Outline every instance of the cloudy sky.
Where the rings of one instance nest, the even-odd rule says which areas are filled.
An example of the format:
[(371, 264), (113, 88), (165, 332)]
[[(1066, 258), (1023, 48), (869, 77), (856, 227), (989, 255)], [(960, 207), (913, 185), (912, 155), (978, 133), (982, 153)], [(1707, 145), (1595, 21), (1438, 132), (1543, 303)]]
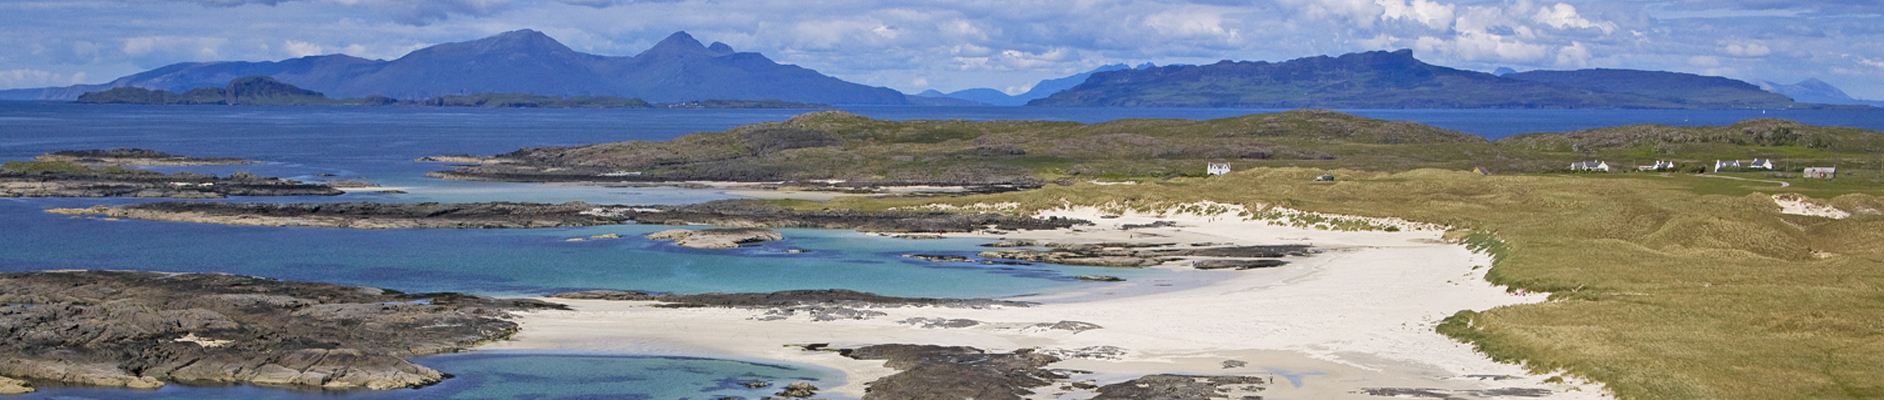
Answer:
[(1474, 70), (1612, 68), (1667, 70), (1790, 83), (1809, 78), (1825, 80), (1859, 98), (1884, 99), (1884, 0), (972, 0), (948, 1), (820, 0), (769, 1), (747, 0), (0, 0), (0, 89), (94, 83), (177, 62), (227, 60), (264, 61), (336, 53), (388, 60), (428, 45), (473, 39), (521, 28), (540, 30), (577, 50), (604, 55), (634, 55), (675, 31), (687, 31), (704, 42), (719, 41), (848, 80), (910, 92), (988, 87), (1019, 93), (1040, 79), (1064, 76), (1110, 63), (1202, 64), (1224, 59), (1279, 61), (1309, 56), (1407, 48), (1429, 63)]

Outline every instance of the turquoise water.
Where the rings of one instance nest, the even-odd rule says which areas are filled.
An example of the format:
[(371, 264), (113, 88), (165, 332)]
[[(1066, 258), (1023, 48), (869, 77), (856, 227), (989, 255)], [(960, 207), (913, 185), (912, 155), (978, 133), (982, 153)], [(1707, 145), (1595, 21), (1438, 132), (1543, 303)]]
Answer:
[[(198, 387), (172, 384), (157, 390), (134, 390), (70, 387), (44, 388), (38, 393), (0, 398), (46, 400), (114, 399), (289, 400), (346, 398), (357, 399), (473, 400), (480, 399), (714, 399), (725, 397), (757, 399), (771, 395), (792, 382), (805, 381), (823, 389), (838, 386), (844, 381), (840, 373), (828, 370), (771, 363), (701, 358), (632, 356), (570, 353), (480, 352), (415, 358), (414, 362), (457, 375), (439, 384), (417, 389), (385, 391), (330, 391), (246, 386)], [(740, 384), (752, 381), (772, 382), (771, 388), (747, 389)], [(823, 394), (822, 398), (843, 398)]]
[[(0, 272), (76, 268), (235, 273), (283, 279), (381, 287), (411, 292), (453, 291), (502, 296), (539, 295), (582, 289), (640, 290), (682, 293), (721, 292), (767, 292), (780, 290), (840, 288), (903, 296), (958, 297), (1004, 297), (1104, 284), (1070, 279), (1078, 275), (1101, 274), (1135, 279), (1170, 274), (1164, 271), (1045, 265), (1022, 266), (935, 262), (901, 257), (911, 253), (973, 255), (985, 239), (906, 240), (837, 230), (782, 229), (785, 240), (728, 250), (691, 249), (639, 237), (672, 226), (638, 225), (545, 229), (467, 230), (374, 230), (232, 226), (172, 222), (78, 218), (41, 212), (42, 207), (81, 206), (102, 202), (82, 199), (0, 200), (0, 214), (8, 217), (9, 229), (0, 230), (0, 240), (9, 250), (0, 254)], [(564, 239), (616, 233), (621, 239), (569, 242)]]
[[(785, 230), (786, 240), (731, 250), (696, 250), (640, 239), (638, 235), (669, 227), (633, 226), (516, 230), (367, 230), (249, 227), (69, 217), (44, 213), (41, 209), (154, 201), (135, 199), (0, 199), (0, 272), (82, 268), (231, 273), (415, 291), (454, 291), (493, 295), (537, 295), (577, 289), (616, 289), (687, 293), (842, 288), (905, 296), (998, 297), (1103, 287), (1108, 284), (1073, 280), (1069, 276), (1103, 274), (1141, 281), (1170, 278), (1169, 272), (1041, 265), (1019, 266), (927, 262), (900, 257), (911, 253), (972, 255), (981, 241), (966, 239), (911, 241), (841, 231)], [(721, 130), (748, 123), (782, 120), (807, 110), (576, 110), (344, 107), (111, 106), (0, 101), (0, 161), (22, 160), (56, 150), (137, 147), (204, 157), (236, 157), (267, 161), (262, 165), (175, 169), (224, 174), (240, 171), (305, 180), (349, 177), (407, 189), (407, 194), (358, 193), (335, 197), (234, 199), (238, 201), (535, 202), (583, 201), (606, 204), (682, 204), (734, 197), (711, 190), (581, 187), (446, 181), (423, 177), (445, 165), (411, 161), (427, 155), (496, 154), (533, 146), (570, 145), (629, 140), (665, 140), (688, 133)], [(22, 398), (298, 399), (311, 398), (586, 398), (705, 399), (723, 395), (756, 398), (771, 393), (728, 386), (748, 378), (814, 380), (833, 387), (834, 373), (799, 366), (710, 359), (581, 354), (479, 352), (414, 360), (458, 377), (427, 389), (384, 392), (303, 392), (272, 388), (171, 386), (157, 391), (52, 387)], [(1884, 111), (1706, 111), (1352, 110), (1362, 116), (1420, 122), (1495, 138), (1524, 132), (1557, 131), (1642, 123), (1681, 125), (1726, 124), (1747, 118), (1782, 117), (1813, 123), (1884, 129)], [(1036, 119), (1100, 122), (1126, 118), (1218, 118), (1275, 110), (970, 107), (858, 107), (845, 110), (881, 119)], [(570, 242), (566, 238), (617, 233), (624, 239)]]

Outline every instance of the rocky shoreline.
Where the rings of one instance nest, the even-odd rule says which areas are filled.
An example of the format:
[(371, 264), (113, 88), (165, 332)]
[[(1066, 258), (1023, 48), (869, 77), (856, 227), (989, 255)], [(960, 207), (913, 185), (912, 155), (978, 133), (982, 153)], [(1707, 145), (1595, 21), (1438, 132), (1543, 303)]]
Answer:
[(106, 271), (53, 271), (0, 274), (0, 327), (9, 333), (0, 339), (0, 376), (80, 385), (155, 388), (172, 381), (206, 384), (252, 384), (349, 389), (393, 389), (419, 387), (437, 383), (447, 375), (402, 358), (460, 351), (515, 334), (521, 327), (507, 318), (510, 311), (564, 308), (557, 304), (525, 299), (496, 299), (452, 293), (407, 294), (388, 290), (221, 274)]
[(1001, 241), (986, 246), (993, 247), (1045, 246), (1047, 250), (1020, 249), (987, 251), (976, 254), (982, 258), (1071, 265), (1114, 267), (1147, 267), (1190, 258), (1208, 258), (1193, 261), (1192, 266), (1198, 269), (1245, 269), (1275, 267), (1287, 264), (1281, 257), (1310, 255), (1315, 251), (1308, 245), (1225, 246), (1203, 243), (1195, 244), (1191, 247), (1179, 247), (1174, 243), (1107, 243), (1085, 244), (1042, 243), (1031, 241)]
[(35, 157), (36, 161), (53, 162), (66, 162), (93, 167), (134, 165), (141, 166), (216, 166), (261, 164), (261, 162), (237, 158), (203, 158), (165, 153), (153, 150), (133, 148), (121, 148), (108, 150), (70, 150), (48, 153)]
[(868, 232), (904, 233), (973, 232), (988, 230), (1048, 230), (1090, 224), (1083, 220), (1060, 218), (1041, 219), (989, 213), (963, 213), (896, 211), (874, 212), (843, 210), (802, 211), (751, 201), (724, 200), (683, 206), (607, 206), (576, 202), (556, 204), (495, 202), (483, 203), (375, 203), (369, 202), (277, 204), (268, 203), (168, 202), (74, 209), (53, 209), (48, 212), (76, 215), (100, 215), (109, 217), (238, 225), (330, 227), (369, 229), (480, 229), (564, 227), (610, 225), (634, 223), (672, 225), (700, 224), (744, 228), (788, 228), (851, 229)]
[(129, 197), (198, 199), (237, 196), (333, 196), (345, 193), (329, 185), (258, 176), (245, 172), (237, 172), (224, 177), (208, 174), (184, 172), (168, 174), (143, 170), (122, 168), (127, 165), (162, 166), (244, 165), (257, 163), (249, 160), (222, 158), (195, 158), (139, 149), (62, 151), (41, 155), (31, 162), (7, 162), (0, 170), (0, 197)]

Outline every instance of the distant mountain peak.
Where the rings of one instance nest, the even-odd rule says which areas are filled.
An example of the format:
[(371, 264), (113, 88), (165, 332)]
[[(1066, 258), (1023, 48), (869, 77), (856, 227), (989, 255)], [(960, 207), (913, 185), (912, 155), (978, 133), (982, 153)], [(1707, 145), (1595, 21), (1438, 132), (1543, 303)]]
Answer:
[(734, 54), (735, 50), (728, 45), (717, 41), (707, 47), (707, 50), (717, 55), (727, 55)]
[[(660, 56), (680, 56), (695, 55), (714, 56), (725, 55), (710, 49), (686, 32), (681, 31), (672, 34), (636, 57), (640, 57), (653, 55)], [(729, 51), (725, 54), (730, 54), (731, 47), (716, 42), (719, 46)]]
[(408, 53), (407, 57), (418, 54), (456, 54), (468, 56), (480, 54), (526, 54), (541, 55), (554, 54), (571, 55), (577, 53), (556, 40), (541, 32), (529, 29), (523, 29), (465, 42), (447, 43)]

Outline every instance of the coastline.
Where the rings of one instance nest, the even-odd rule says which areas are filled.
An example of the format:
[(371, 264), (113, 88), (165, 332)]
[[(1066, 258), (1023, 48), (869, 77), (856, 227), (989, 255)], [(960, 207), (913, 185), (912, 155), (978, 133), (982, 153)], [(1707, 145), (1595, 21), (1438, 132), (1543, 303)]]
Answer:
[[(542, 299), (569, 305), (574, 311), (534, 311), (517, 314), (524, 330), (509, 341), (493, 343), (479, 349), (633, 352), (638, 354), (705, 355), (811, 364), (844, 372), (847, 383), (825, 392), (854, 397), (864, 395), (864, 384), (894, 373), (879, 361), (852, 360), (827, 351), (807, 351), (791, 345), (826, 343), (835, 348), (894, 343), (970, 346), (995, 352), (1027, 348), (1075, 351), (1117, 347), (1122, 353), (1089, 358), (1070, 357), (1050, 367), (1094, 372), (1072, 378), (1111, 383), (1153, 373), (1224, 374), (1275, 376), (1265, 396), (1378, 398), (1356, 392), (1368, 388), (1426, 388), (1465, 393), (1515, 387), (1552, 389), (1551, 399), (1607, 398), (1600, 386), (1564, 376), (1564, 383), (1544, 383), (1550, 374), (1532, 375), (1519, 366), (1494, 362), (1465, 345), (1433, 332), (1433, 326), (1454, 312), (1544, 301), (1544, 295), (1515, 296), (1482, 280), (1490, 259), (1439, 239), (1441, 231), (1345, 232), (1292, 228), (1227, 216), (1124, 214), (1115, 219), (1090, 206), (1040, 214), (1093, 220), (1100, 225), (1049, 231), (1021, 231), (999, 236), (969, 232), (950, 236), (1085, 242), (1149, 241), (1259, 244), (1310, 244), (1326, 251), (1309, 257), (1293, 257), (1285, 267), (1232, 272), (1199, 271), (1223, 278), (1197, 286), (1160, 290), (1144, 288), (1040, 294), (1006, 299), (1044, 303), (1033, 307), (947, 308), (875, 308), (888, 314), (870, 319), (814, 322), (802, 316), (761, 322), (764, 310), (719, 308), (657, 309), (650, 302)], [(980, 324), (965, 328), (926, 328), (901, 322), (914, 318), (971, 319)], [(1097, 324), (1101, 329), (1073, 331), (1042, 328), (1062, 320)], [(1176, 227), (1124, 230), (1119, 226), (1157, 221), (1176, 221)], [(1067, 391), (1042, 386), (1033, 398), (1056, 398)], [(1248, 362), (1247, 367), (1225, 368), (1227, 359)], [(1153, 268), (1189, 269), (1176, 262)]]

